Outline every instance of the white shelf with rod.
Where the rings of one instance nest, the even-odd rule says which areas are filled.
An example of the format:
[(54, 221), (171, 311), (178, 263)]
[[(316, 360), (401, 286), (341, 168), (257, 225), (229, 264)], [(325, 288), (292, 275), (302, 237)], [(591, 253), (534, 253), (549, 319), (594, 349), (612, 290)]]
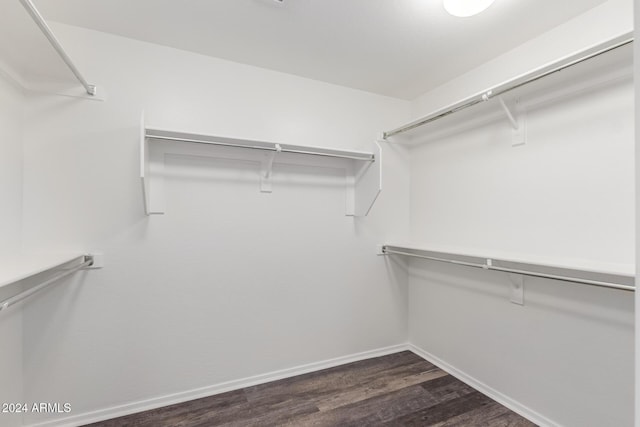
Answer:
[(141, 158), (140, 171), (146, 215), (164, 214), (166, 210), (165, 205), (163, 177), (164, 173), (165, 155), (173, 154), (214, 157), (240, 160), (247, 159), (256, 161), (259, 165), (260, 191), (268, 193), (272, 192), (272, 174), (274, 164), (316, 165), (305, 158), (323, 158), (332, 167), (345, 169), (347, 180), (346, 216), (366, 216), (370, 210), (382, 189), (382, 150), (377, 142), (372, 143), (370, 152), (270, 142), (169, 130), (146, 126), (143, 114), (140, 127), (140, 154)]
[(465, 254), (439, 251), (415, 245), (401, 244), (384, 244), (379, 247), (379, 255), (391, 255), (404, 256), (429, 260), (488, 270), (498, 271), (526, 276), (539, 277), (564, 281), (625, 291), (635, 291), (635, 279), (632, 266), (603, 269), (592, 268), (584, 263), (571, 265), (539, 260), (512, 259), (472, 254)]
[(102, 267), (102, 257), (98, 254), (93, 255), (77, 254), (75, 255), (36, 255), (4, 258), (0, 259), (0, 288), (9, 286), (45, 273), (52, 273), (53, 275), (44, 277), (41, 283), (31, 286), (27, 289), (1, 301), (0, 302), (0, 312), (20, 302), (54, 284), (63, 278), (83, 269), (93, 269)]
[(441, 131), (434, 123), (442, 120), (442, 126), (451, 126), (454, 119), (456, 127), (472, 125), (477, 116), (481, 114), (489, 114), (493, 117), (502, 116), (505, 123), (513, 129), (513, 145), (520, 145), (526, 142), (526, 108), (532, 104), (543, 103), (611, 80), (623, 77), (631, 78), (633, 72), (632, 33), (625, 33), (575, 53), (473, 94), (424, 116), (383, 133), (383, 139), (395, 143), (414, 143), (425, 135), (417, 131), (427, 128), (432, 132), (437, 133)]

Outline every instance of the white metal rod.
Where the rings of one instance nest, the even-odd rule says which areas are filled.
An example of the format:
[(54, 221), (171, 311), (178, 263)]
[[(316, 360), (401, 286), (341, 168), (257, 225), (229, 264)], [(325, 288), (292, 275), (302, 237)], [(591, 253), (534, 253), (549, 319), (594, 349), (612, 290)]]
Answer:
[(582, 284), (628, 291), (636, 291), (634, 286), (608, 282), (565, 276), (536, 272), (525, 270), (506, 268), (486, 264), (482, 264), (460, 261), (444, 258), (434, 257), (401, 251), (392, 250), (384, 247), (383, 254), (396, 254), (437, 261), (472, 267), (518, 274), (529, 276), (553, 279)]
[(78, 271), (79, 270), (92, 265), (94, 261), (91, 256), (84, 256), (80, 259), (84, 261), (79, 265), (72, 268), (58, 275), (51, 278), (40, 284), (0, 302), (0, 311), (4, 310), (39, 292), (57, 281)]
[[(153, 135), (146, 135), (146, 138), (164, 140), (213, 145), (232, 147), (261, 150), (266, 151), (279, 151), (276, 147), (257, 146), (211, 141), (205, 141), (192, 139)], [(364, 161), (368, 161), (372, 162), (375, 161), (375, 155), (371, 154), (371, 155), (366, 154), (362, 156), (347, 155), (327, 153), (281, 148), (280, 152), (299, 154), (312, 155), (337, 158), (341, 158)]]
[(54, 34), (31, 0), (19, 0), (55, 50), (85, 89), (89, 95), (96, 95), (96, 86), (89, 84), (79, 71)]
[(284, 149), (283, 147), (282, 152), (285, 152), (297, 154), (313, 155), (329, 157), (350, 159), (357, 160), (373, 162), (375, 161), (375, 155), (368, 155), (360, 157), (356, 156), (342, 155), (338, 154), (326, 153), (314, 152), (310, 151), (298, 150)]
[(499, 96), (521, 87), (568, 68), (633, 42), (633, 37), (624, 40), (616, 42), (611, 45), (566, 63), (542, 72), (534, 72), (523, 80), (517, 79), (503, 83), (491, 89), (484, 91), (483, 94), (469, 98), (444, 111), (439, 111), (411, 123), (384, 133), (382, 138), (386, 139), (392, 136), (412, 130), (442, 118), (490, 99), (486, 94), (491, 93), (491, 97)]
[(635, 287), (630, 285), (626, 285), (615, 283), (579, 278), (535, 272), (524, 270), (505, 268), (494, 266), (489, 266), (488, 269), (492, 270), (525, 275), (530, 276), (554, 279), (576, 283), (608, 288), (610, 288), (628, 291), (635, 291)]
[(443, 258), (421, 255), (409, 252), (391, 250), (385, 247), (382, 252), (385, 254), (394, 254), (410, 256), (425, 259), (436, 261), (449, 263), (477, 268), (487, 269), (487, 266), (484, 264), (473, 263)]

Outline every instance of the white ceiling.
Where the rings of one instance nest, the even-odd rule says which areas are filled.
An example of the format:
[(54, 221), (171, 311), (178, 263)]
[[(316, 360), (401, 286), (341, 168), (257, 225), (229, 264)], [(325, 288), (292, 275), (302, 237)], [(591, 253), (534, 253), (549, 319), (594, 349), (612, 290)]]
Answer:
[(284, 0), (283, 4), (270, 0), (35, 0), (46, 19), (84, 27), (327, 82), (400, 98), (411, 99), (491, 59), (593, 7), (606, 0), (498, 0), (485, 12), (473, 18), (455, 18), (445, 13), (440, 0)]

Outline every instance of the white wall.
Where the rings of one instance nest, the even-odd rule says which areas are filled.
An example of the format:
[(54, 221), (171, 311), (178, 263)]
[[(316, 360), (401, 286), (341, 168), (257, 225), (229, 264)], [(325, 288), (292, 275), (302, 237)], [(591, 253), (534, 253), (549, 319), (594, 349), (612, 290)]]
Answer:
[[(633, 82), (623, 77), (530, 110), (527, 115), (528, 144), (512, 148), (510, 131), (504, 118), (435, 137), (411, 150), (411, 240), (428, 247), (490, 256), (552, 261), (564, 265), (585, 265), (633, 274), (635, 256)], [(634, 313), (632, 294), (555, 281), (526, 278), (525, 306), (509, 303), (509, 281), (505, 274), (417, 261), (411, 263), (409, 341), (468, 377), (503, 395), (544, 422), (566, 426), (633, 425)], [(630, 2), (612, 1), (421, 97), (415, 104), (415, 114), (423, 114), (551, 60), (632, 28)]]
[(525, 306), (509, 303), (508, 275), (428, 262), (414, 262), (410, 274), (410, 342), (464, 375), (463, 380), (483, 384), (483, 390), (501, 394), (505, 402), (543, 425), (578, 426), (633, 425), (633, 297), (623, 292), (542, 279), (525, 278)]
[[(0, 254), (9, 255), (20, 250), (22, 215), (22, 131), (24, 109), (24, 95), (19, 89), (0, 75), (0, 200)], [(22, 402), (22, 311), (20, 307), (14, 307), (4, 312), (0, 317), (0, 382), (0, 402)], [(6, 426), (19, 425), (22, 416), (0, 413), (0, 425)], [(8, 297), (12, 294), (9, 289), (0, 289), (0, 300)]]
[(10, 254), (20, 248), (22, 214), (22, 131), (24, 108), (24, 96), (21, 90), (9, 80), (0, 75), (0, 133), (0, 177), (0, 192), (3, 202), (0, 207), (0, 253)]
[[(275, 166), (273, 194), (260, 194), (256, 164), (187, 157), (167, 158), (167, 212), (165, 216), (145, 217), (139, 180), (138, 125), (143, 108), (150, 124), (166, 128), (291, 143), (356, 149), (369, 145), (386, 126), (408, 119), (410, 103), (64, 25), (54, 25), (54, 30), (84, 72), (108, 91), (106, 103), (51, 96), (32, 97), (28, 106), (29, 128), (25, 136), (25, 247), (30, 248), (103, 250), (106, 268), (79, 275), (31, 302), (25, 309), (25, 398), (29, 401), (71, 402), (74, 416), (324, 360), (405, 343), (407, 338), (406, 273), (387, 274), (384, 257), (375, 257), (375, 244), (385, 237), (408, 234), (409, 175), (400, 149), (385, 150), (385, 188), (369, 218), (355, 219), (344, 215), (344, 178), (338, 170)], [(62, 415), (30, 414), (27, 423), (55, 419)]]
[(467, 253), (514, 259), (543, 260), (552, 263), (633, 274), (634, 256), (634, 209), (633, 82), (629, 66), (627, 76), (586, 90), (582, 89), (551, 103), (532, 106), (534, 101), (520, 100), (528, 106), (525, 115), (528, 142), (523, 147), (512, 147), (512, 131), (505, 116), (499, 116), (493, 121), (462, 129), (459, 123), (453, 123), (456, 132), (417, 146), (411, 152), (412, 186), (412, 238), (429, 243), (429, 247)]
[[(635, 425), (636, 427), (640, 426), (640, 325), (640, 316), (636, 316), (635, 321)], [(640, 215), (637, 214), (640, 212), (640, 169), (636, 167), (635, 191), (636, 201), (636, 247), (636, 277), (640, 277)], [(634, 21), (636, 28), (640, 21), (640, 1), (634, 0)], [(634, 63), (634, 79), (640, 79), (640, 61), (636, 60)], [(634, 42), (634, 58), (640, 58), (640, 44)], [(640, 101), (640, 85), (635, 85), (635, 101), (637, 105)], [(635, 109), (635, 123), (636, 129), (640, 124), (640, 109)], [(640, 150), (635, 149), (635, 164), (640, 166)], [(635, 293), (635, 306), (640, 306), (640, 293)], [(639, 134), (635, 131), (635, 136), (636, 146), (638, 146)], [(634, 35), (637, 34), (634, 29)]]
[[(395, 145), (385, 146), (385, 190), (368, 219), (344, 218), (344, 181), (337, 170), (305, 168), (275, 168), (274, 194), (259, 194), (256, 165), (185, 157), (168, 158), (167, 215), (145, 218), (138, 175), (138, 123), (140, 110), (145, 109), (149, 122), (162, 127), (303, 144), (361, 149), (379, 133), (409, 119), (409, 103), (63, 25), (53, 27), (86, 74), (108, 90), (105, 103), (52, 96), (32, 96), (27, 104), (29, 127), (25, 135), (24, 240), (26, 249), (104, 250), (107, 267), (78, 275), (27, 304), (24, 325), (24, 401), (71, 402), (74, 415), (105, 415), (102, 410), (314, 362), (406, 342), (408, 309), (411, 342), (477, 379), (562, 425), (630, 425), (633, 307), (625, 294), (542, 280), (528, 280), (525, 307), (507, 302), (505, 276), (428, 263), (412, 263), (408, 300), (404, 268), (386, 257), (372, 257), (374, 244), (388, 239), (401, 241), (409, 236), (409, 189), (411, 180), (412, 232), (416, 240), (451, 245), (450, 234), (457, 246), (509, 251), (531, 247), (505, 232), (498, 243), (459, 231), (467, 222), (421, 202), (432, 194), (431, 179), (451, 183), (455, 198), (435, 192), (443, 209), (456, 207), (454, 199), (470, 195), (444, 167), (459, 159), (455, 151), (468, 149), (480, 164), (520, 156), (509, 170), (525, 173), (519, 179), (533, 183), (539, 174), (516, 167), (527, 162), (527, 153), (541, 149), (535, 138), (525, 149), (477, 147), (478, 139), (505, 131), (499, 124), (455, 140), (434, 141), (412, 153), (412, 177), (408, 173), (406, 153)], [(613, 1), (422, 97), (413, 104), (417, 116), (561, 55), (630, 28), (626, 1)], [(615, 174), (607, 167), (601, 183), (624, 181), (617, 189), (620, 195), (633, 191), (627, 181), (632, 171), (626, 115), (621, 139), (604, 155), (594, 143), (583, 168), (599, 156), (614, 154)], [(604, 263), (634, 256), (629, 251), (629, 202), (617, 196), (610, 199), (619, 209), (606, 218), (621, 219), (613, 254), (603, 247), (588, 255)], [(617, 107), (626, 111), (629, 101), (622, 87), (605, 91)], [(29, 415), (27, 423), (58, 419), (67, 415)], [(594, 247), (562, 243), (551, 248), (563, 252)], [(486, 234), (502, 233), (504, 221), (490, 224)], [(541, 126), (554, 113), (550, 109), (537, 118)], [(434, 215), (440, 222), (432, 229), (425, 220)], [(488, 177), (473, 175), (479, 187)], [(570, 157), (570, 142), (563, 156)]]

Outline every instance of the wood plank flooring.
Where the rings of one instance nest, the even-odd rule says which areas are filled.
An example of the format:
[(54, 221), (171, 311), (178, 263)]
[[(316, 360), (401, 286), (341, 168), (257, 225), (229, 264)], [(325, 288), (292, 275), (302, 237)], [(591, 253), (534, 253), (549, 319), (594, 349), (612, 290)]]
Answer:
[(92, 427), (160, 427), (261, 426), (448, 426), (527, 427), (535, 425), (446, 373), (413, 353), (406, 351), (386, 356), (370, 359), (295, 377), (243, 389), (92, 424)]

